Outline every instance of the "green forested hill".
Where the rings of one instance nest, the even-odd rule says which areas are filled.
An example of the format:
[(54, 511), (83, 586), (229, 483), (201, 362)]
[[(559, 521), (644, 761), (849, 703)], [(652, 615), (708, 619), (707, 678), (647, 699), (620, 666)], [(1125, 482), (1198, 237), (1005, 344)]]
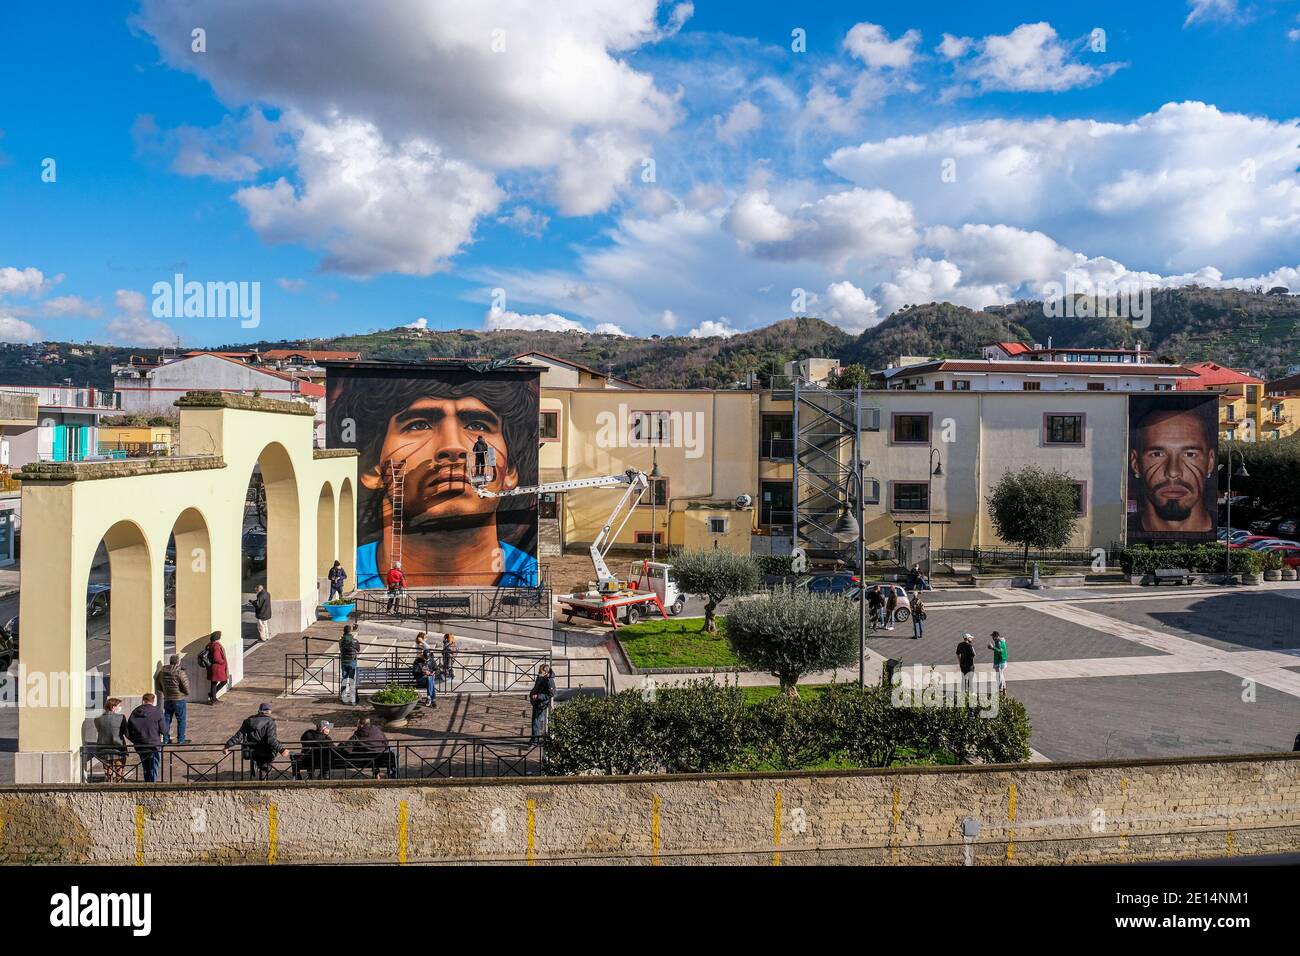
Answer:
[[(1285, 374), (1289, 366), (1300, 365), (1300, 296), (1191, 287), (1154, 292), (1149, 327), (1139, 328), (1120, 318), (1050, 318), (1038, 300), (976, 310), (943, 302), (908, 306), (856, 337), (816, 318), (790, 319), (727, 338), (699, 339), (676, 337), (646, 339), (561, 332), (396, 329), (329, 339), (232, 345), (226, 348), (270, 348), (292, 346), (360, 351), (365, 358), (415, 361), (436, 357), (504, 357), (533, 349), (583, 363), (641, 385), (671, 387), (725, 387), (744, 380), (751, 370), (765, 377), (791, 360), (811, 356), (835, 358), (877, 369), (902, 355), (976, 358), (982, 345), (1009, 340), (1082, 347), (1146, 344), (1160, 356), (1180, 362), (1212, 360), (1270, 378)], [(0, 345), (0, 384), (56, 384), (70, 379), (76, 385), (111, 386), (110, 365), (136, 355), (156, 355), (158, 351), (105, 346), (46, 343), (38, 345)], [(42, 352), (57, 350), (57, 361), (39, 361)]]

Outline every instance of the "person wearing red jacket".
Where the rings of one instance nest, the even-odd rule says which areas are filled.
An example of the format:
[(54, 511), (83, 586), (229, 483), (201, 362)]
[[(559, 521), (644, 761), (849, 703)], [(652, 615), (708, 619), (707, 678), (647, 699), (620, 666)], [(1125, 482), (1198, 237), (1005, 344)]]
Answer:
[(215, 631), (209, 636), (209, 641), (202, 654), (208, 662), (206, 668), (210, 684), (209, 697), (209, 705), (216, 705), (218, 692), (224, 687), (229, 679), (229, 674), (227, 658), (221, 640), (221, 631)]
[(397, 561), (387, 572), (384, 579), (388, 592), (387, 613), (391, 615), (395, 610), (399, 599), (406, 587), (406, 580), (401, 568), (401, 562)]

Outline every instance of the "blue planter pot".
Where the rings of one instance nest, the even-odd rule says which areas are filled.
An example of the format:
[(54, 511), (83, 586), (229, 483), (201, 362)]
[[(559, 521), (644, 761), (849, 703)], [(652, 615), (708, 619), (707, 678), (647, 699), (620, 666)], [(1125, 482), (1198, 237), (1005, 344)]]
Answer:
[(331, 621), (340, 622), (346, 622), (355, 609), (355, 602), (343, 605), (323, 605)]

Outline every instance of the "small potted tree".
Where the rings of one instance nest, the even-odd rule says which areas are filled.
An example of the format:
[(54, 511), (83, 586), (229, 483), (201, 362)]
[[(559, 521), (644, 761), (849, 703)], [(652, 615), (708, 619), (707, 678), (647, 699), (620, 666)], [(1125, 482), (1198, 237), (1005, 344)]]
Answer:
[(383, 720), (386, 727), (397, 728), (406, 726), (408, 717), (420, 698), (415, 690), (391, 682), (382, 690), (370, 696), (369, 702), (378, 717)]
[(1264, 580), (1270, 582), (1277, 582), (1282, 580), (1282, 569), (1284, 562), (1282, 555), (1276, 552), (1268, 552), (1263, 555)]

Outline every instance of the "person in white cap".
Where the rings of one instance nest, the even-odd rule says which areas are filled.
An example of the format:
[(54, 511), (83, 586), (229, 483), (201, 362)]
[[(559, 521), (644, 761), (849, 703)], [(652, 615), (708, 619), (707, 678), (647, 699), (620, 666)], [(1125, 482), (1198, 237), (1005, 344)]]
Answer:
[(968, 695), (974, 692), (975, 660), (974, 635), (968, 632), (963, 632), (961, 641), (956, 647), (956, 656), (961, 675), (962, 692)]

